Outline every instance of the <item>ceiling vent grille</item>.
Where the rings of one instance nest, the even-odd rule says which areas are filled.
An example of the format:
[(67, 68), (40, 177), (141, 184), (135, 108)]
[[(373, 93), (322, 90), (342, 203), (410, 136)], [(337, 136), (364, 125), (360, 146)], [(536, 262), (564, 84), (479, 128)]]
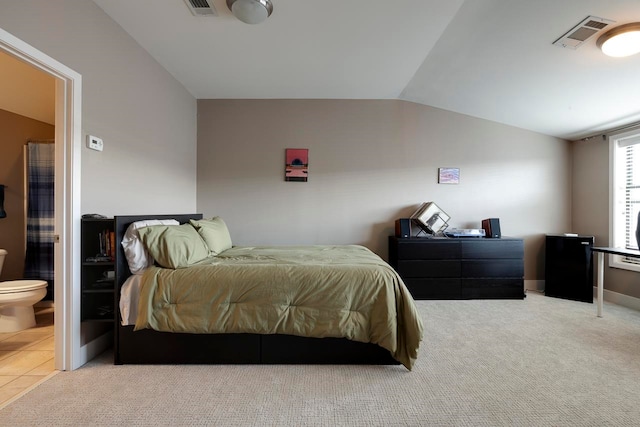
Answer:
[(600, 31), (606, 28), (616, 21), (610, 20), (593, 16), (589, 16), (582, 21), (559, 38), (552, 44), (565, 48), (576, 49), (586, 41)]
[(217, 12), (213, 6), (211, 6), (207, 0), (184, 0), (193, 15), (196, 16), (217, 16)]

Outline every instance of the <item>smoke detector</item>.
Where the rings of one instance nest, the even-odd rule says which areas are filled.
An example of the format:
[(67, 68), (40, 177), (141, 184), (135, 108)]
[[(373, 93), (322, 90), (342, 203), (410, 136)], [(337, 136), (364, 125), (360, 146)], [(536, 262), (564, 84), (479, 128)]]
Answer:
[(217, 12), (213, 6), (211, 6), (207, 0), (184, 0), (191, 12), (195, 16), (217, 16)]
[(615, 21), (594, 16), (589, 16), (582, 21), (567, 32), (562, 36), (552, 43), (555, 45), (565, 48), (576, 49), (586, 41), (597, 33), (613, 24)]

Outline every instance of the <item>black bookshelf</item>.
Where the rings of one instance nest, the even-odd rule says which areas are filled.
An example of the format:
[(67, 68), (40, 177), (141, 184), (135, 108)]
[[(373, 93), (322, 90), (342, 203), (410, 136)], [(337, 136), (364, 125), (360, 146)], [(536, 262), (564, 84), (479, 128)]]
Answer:
[(114, 219), (81, 219), (81, 321), (95, 321), (114, 322), (115, 286), (115, 268), (114, 255), (115, 251), (114, 226)]

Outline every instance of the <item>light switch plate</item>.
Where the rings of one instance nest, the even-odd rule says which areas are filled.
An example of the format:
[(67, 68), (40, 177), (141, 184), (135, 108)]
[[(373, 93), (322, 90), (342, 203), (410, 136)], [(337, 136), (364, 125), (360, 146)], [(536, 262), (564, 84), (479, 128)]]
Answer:
[(88, 148), (94, 150), (99, 151), (103, 151), (103, 141), (102, 139), (95, 136), (89, 135), (87, 135), (87, 140), (86, 144)]

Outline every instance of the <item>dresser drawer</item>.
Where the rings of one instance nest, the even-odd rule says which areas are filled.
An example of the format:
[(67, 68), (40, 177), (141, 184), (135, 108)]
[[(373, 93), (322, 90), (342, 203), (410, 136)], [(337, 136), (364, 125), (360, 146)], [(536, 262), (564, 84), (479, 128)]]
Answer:
[(397, 246), (397, 257), (399, 260), (404, 259), (460, 259), (460, 247), (459, 242), (452, 242), (444, 240), (433, 240), (424, 238), (422, 242), (419, 239), (402, 242)]
[(524, 298), (524, 284), (523, 279), (515, 278), (508, 279), (500, 278), (495, 279), (461, 279), (461, 298), (465, 299), (486, 298), (515, 298), (519, 299)]
[(523, 240), (514, 238), (496, 239), (454, 238), (449, 239), (427, 238), (401, 238), (389, 236), (389, 262), (398, 273), (415, 299), (506, 298), (524, 298), (524, 245)]
[(475, 240), (468, 239), (461, 242), (461, 253), (463, 259), (480, 259), (485, 258), (498, 259), (502, 258), (513, 259), (522, 259), (524, 255), (524, 246), (522, 240), (479, 239)]
[(456, 278), (460, 277), (461, 271), (461, 262), (457, 260), (398, 260), (397, 270), (401, 277), (406, 278), (440, 278), (445, 277)]
[(435, 279), (429, 279), (421, 278), (419, 279), (405, 279), (404, 282), (414, 299), (457, 299), (461, 298), (461, 286), (460, 279), (445, 278)]
[(462, 273), (461, 278), (470, 278), (474, 277), (479, 278), (491, 277), (520, 278), (524, 275), (523, 261), (520, 259), (493, 259), (489, 260), (463, 260), (461, 268)]

